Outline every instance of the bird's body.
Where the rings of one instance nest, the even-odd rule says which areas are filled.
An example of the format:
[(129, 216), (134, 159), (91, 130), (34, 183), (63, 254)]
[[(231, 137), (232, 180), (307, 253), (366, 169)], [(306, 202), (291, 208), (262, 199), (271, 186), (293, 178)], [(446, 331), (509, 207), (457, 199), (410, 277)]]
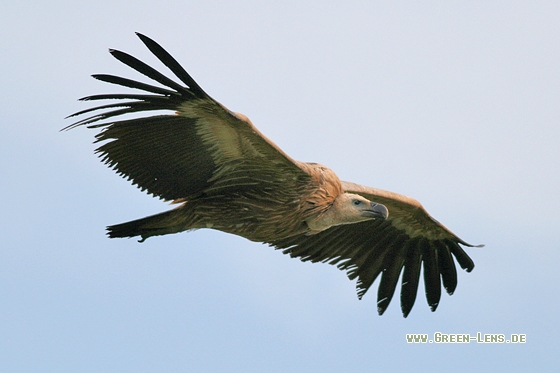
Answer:
[[(379, 314), (383, 313), (392, 297), (399, 275), (403, 272), (401, 299), (403, 314), (407, 316), (415, 300), (422, 263), (428, 301), (433, 311), (438, 306), (442, 282), (449, 294), (455, 290), (458, 279), (452, 254), (461, 266), (469, 271), (475, 266), (459, 244), (471, 247), (431, 217), (415, 199), (394, 193), (341, 181), (333, 171), (323, 165), (295, 161), (258, 131), (246, 116), (232, 112), (206, 94), (182, 67), (159, 45), (145, 36), (137, 34), (144, 43), (186, 86), (180, 85), (132, 56), (116, 50), (110, 51), (118, 60), (165, 86), (160, 87), (110, 75), (93, 75), (100, 80), (144, 91), (151, 94), (113, 94), (89, 96), (83, 100), (118, 99), (132, 100), (81, 111), (77, 115), (100, 109), (115, 109), (81, 120), (67, 128), (83, 125), (103, 130), (96, 136), (98, 142), (104, 142), (97, 150), (103, 161), (143, 190), (178, 205), (175, 209), (148, 217), (108, 227), (109, 237), (141, 237), (142, 241), (150, 237), (195, 229), (210, 228), (238, 235), (254, 241), (267, 243), (303, 260), (328, 262), (348, 271), (349, 278), (358, 278), (358, 295), (362, 296), (381, 273), (378, 297)], [(119, 115), (150, 110), (172, 110), (172, 114), (96, 123)]]
[[(300, 234), (314, 234), (329, 228), (334, 225), (342, 224), (341, 220), (329, 221), (324, 215), (337, 197), (343, 194), (340, 180), (332, 170), (318, 164), (300, 163), (301, 169), (308, 173), (294, 178), (279, 180), (272, 174), (260, 179), (258, 185), (252, 177), (240, 184), (204, 189), (199, 195), (186, 199), (174, 200), (181, 205), (170, 211), (130, 222), (109, 227), (110, 237), (125, 237), (142, 236), (143, 241), (150, 236), (169, 234), (193, 229), (210, 228), (237, 235), (258, 242), (270, 242)], [(281, 183), (283, 189), (279, 192), (273, 184)], [(379, 205), (378, 209), (383, 213), (384, 207)]]

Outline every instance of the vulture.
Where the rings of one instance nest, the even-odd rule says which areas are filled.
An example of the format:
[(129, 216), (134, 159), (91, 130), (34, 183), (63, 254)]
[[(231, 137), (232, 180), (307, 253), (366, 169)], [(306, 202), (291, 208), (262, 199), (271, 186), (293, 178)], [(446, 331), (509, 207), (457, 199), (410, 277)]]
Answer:
[[(129, 54), (113, 49), (108, 50), (116, 59), (159, 84), (149, 84), (113, 75), (92, 75), (97, 80), (138, 90), (134, 93), (93, 95), (79, 99), (84, 101), (117, 100), (111, 103), (77, 112), (68, 117), (97, 112), (68, 126), (64, 130), (84, 125), (88, 128), (100, 129), (95, 142), (102, 143), (96, 151), (103, 162), (145, 192), (177, 205), (173, 210), (107, 227), (109, 237), (140, 237), (140, 243), (150, 237), (204, 228), (210, 228), (237, 235), (252, 241), (265, 243), (303, 261), (329, 263), (346, 272), (350, 280), (357, 279), (357, 293), (360, 300), (380, 274), (377, 302), (378, 314), (382, 315), (389, 305), (401, 276), (400, 300), (403, 316), (407, 317), (415, 302), (422, 272), (426, 298), (431, 310), (435, 311), (440, 301), (442, 283), (447, 293), (452, 294), (457, 286), (456, 262), (469, 273), (475, 265), (460, 245), (472, 247), (430, 216), (420, 203), (412, 198), (391, 192), (341, 181), (333, 171), (323, 165), (294, 160), (260, 132), (245, 115), (233, 112), (209, 96), (171, 55), (152, 39), (137, 33), (141, 41), (182, 83), (173, 80)], [(145, 114), (156, 110), (150, 115), (123, 118), (119, 116), (136, 113)]]

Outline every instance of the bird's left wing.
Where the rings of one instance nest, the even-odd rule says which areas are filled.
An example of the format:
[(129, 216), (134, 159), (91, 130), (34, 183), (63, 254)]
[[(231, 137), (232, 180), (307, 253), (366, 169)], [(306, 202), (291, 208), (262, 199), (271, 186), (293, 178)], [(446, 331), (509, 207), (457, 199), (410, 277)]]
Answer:
[(358, 279), (357, 283), (358, 297), (362, 297), (381, 273), (381, 278), (378, 291), (378, 311), (381, 315), (388, 306), (395, 291), (399, 276), (402, 270), (401, 307), (404, 317), (408, 315), (414, 304), (420, 279), (420, 270), (422, 266), (427, 301), (433, 312), (438, 307), (441, 294), (441, 282), (448, 293), (452, 295), (457, 285), (457, 274), (453, 256), (461, 267), (469, 272), (474, 268), (474, 263), (460, 246), (473, 246), (462, 240), (429, 215), (419, 202), (411, 198), (395, 193), (367, 187), (347, 182), (342, 182), (344, 191), (361, 195), (370, 200), (385, 205), (389, 211), (388, 220), (371, 220), (358, 223), (336, 226), (314, 235), (299, 235), (272, 242), (271, 245), (294, 257), (299, 257), (302, 261), (326, 262), (346, 271), (350, 279)]

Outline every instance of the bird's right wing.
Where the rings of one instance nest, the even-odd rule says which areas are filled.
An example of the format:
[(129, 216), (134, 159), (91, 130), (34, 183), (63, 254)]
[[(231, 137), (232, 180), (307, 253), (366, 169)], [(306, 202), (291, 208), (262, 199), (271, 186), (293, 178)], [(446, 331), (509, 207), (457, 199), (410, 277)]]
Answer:
[[(309, 177), (295, 161), (257, 130), (245, 116), (232, 112), (206, 94), (202, 89), (171, 55), (153, 40), (141, 34), (137, 34), (150, 51), (187, 86), (179, 84), (134, 57), (118, 50), (109, 50), (114, 57), (125, 64), (162, 85), (156, 86), (112, 75), (93, 75), (98, 80), (143, 91), (139, 94), (105, 94), (89, 96), (81, 100), (98, 100), (111, 99), (119, 102), (81, 111), (70, 116), (80, 115), (101, 109), (105, 111), (76, 122), (64, 129), (85, 125), (89, 128), (103, 128), (96, 137), (98, 142), (105, 142), (96, 150), (104, 162), (142, 189), (165, 200), (180, 200), (199, 195), (203, 191), (205, 195), (231, 193), (237, 190), (274, 193), (274, 188), (282, 188), (289, 193), (291, 186), (304, 184)], [(167, 109), (176, 113), (117, 120), (112, 118), (125, 114), (145, 113)]]

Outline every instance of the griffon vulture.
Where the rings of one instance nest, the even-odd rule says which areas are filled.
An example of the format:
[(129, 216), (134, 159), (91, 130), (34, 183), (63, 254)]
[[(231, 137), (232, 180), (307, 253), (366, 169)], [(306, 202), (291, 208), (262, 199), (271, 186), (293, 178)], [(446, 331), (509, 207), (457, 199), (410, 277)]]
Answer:
[[(357, 279), (358, 298), (362, 297), (381, 273), (377, 303), (379, 315), (383, 314), (391, 300), (402, 270), (401, 306), (404, 317), (408, 315), (415, 301), (422, 267), (427, 301), (432, 311), (437, 308), (441, 293), (441, 282), (450, 295), (456, 290), (457, 274), (453, 257), (469, 273), (475, 265), (459, 244), (472, 247), (430, 216), (418, 201), (403, 195), (341, 181), (332, 170), (322, 165), (295, 161), (261, 133), (246, 116), (231, 111), (207, 95), (171, 55), (149, 37), (137, 34), (146, 47), (184, 84), (179, 84), (132, 56), (117, 50), (109, 50), (115, 58), (162, 85), (156, 86), (112, 75), (93, 75), (94, 79), (142, 91), (138, 93), (92, 95), (81, 99), (85, 101), (114, 99), (118, 102), (81, 111), (70, 116), (80, 115), (102, 109), (109, 109), (70, 125), (65, 130), (83, 125), (102, 129), (96, 136), (96, 142), (104, 142), (96, 151), (103, 162), (144, 191), (180, 206), (167, 212), (107, 227), (109, 238), (141, 236), (140, 243), (149, 237), (203, 228), (210, 228), (241, 236), (253, 241), (266, 243), (304, 261), (326, 262), (346, 271), (350, 279)], [(172, 113), (117, 120), (113, 118), (130, 113), (144, 113), (169, 109)]]

